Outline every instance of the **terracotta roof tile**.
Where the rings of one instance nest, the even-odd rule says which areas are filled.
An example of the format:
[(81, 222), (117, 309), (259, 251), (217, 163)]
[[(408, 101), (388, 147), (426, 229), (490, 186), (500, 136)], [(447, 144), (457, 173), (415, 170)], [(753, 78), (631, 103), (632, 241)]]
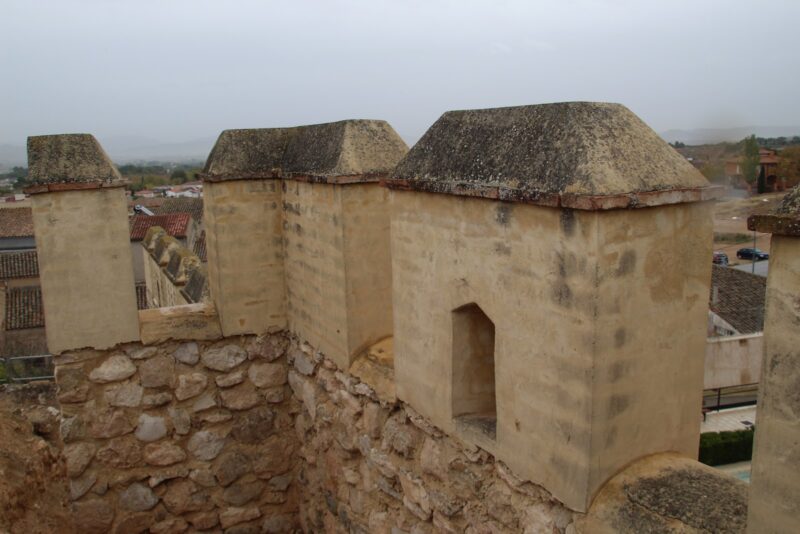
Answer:
[(5, 330), (11, 330), (24, 329), (44, 327), (45, 322), (42, 301), (41, 288), (37, 286), (25, 286), (27, 287), (9, 288), (6, 292), (5, 317)]
[(38, 260), (38, 254), (36, 250), (31, 251), (15, 252), (10, 252), (0, 253), (0, 280), (4, 280), (20, 278), (39, 277)]
[(202, 223), (203, 217), (203, 199), (197, 198), (178, 197), (176, 198), (167, 198), (157, 207), (153, 211), (158, 215), (163, 214), (183, 212), (189, 213), (198, 224)]
[(763, 331), (766, 284), (766, 278), (736, 269), (713, 265), (710, 301), (709, 305), (711, 310), (735, 328), (740, 334), (749, 334)]
[(34, 237), (34, 232), (31, 207), (25, 208), (10, 208), (0, 209), (0, 238), (27, 237)]
[(136, 215), (131, 220), (130, 241), (142, 241), (150, 227), (155, 226), (159, 226), (165, 229), (169, 235), (178, 238), (186, 237), (189, 224), (191, 217), (189, 213), (168, 213), (168, 214), (149, 216), (145, 215)]

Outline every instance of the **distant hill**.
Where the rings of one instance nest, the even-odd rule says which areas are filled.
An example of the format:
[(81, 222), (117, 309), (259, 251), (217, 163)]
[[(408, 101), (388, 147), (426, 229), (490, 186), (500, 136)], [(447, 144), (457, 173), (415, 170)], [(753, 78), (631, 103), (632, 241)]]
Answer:
[(746, 126), (731, 128), (712, 128), (690, 129), (685, 130), (677, 129), (668, 130), (660, 133), (661, 137), (669, 143), (680, 142), (690, 145), (714, 144), (724, 142), (737, 142), (750, 135), (754, 134), (758, 137), (789, 137), (800, 135), (800, 126), (779, 127), (757, 126)]

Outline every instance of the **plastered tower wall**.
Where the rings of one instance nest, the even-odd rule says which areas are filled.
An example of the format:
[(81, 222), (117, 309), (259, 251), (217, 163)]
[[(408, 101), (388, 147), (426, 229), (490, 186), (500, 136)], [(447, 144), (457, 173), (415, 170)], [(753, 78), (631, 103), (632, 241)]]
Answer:
[[(572, 508), (586, 510), (597, 490), (611, 476), (637, 458), (658, 452), (675, 451), (695, 457), (699, 434), (696, 422), (702, 387), (703, 364), (705, 300), (708, 292), (711, 221), (708, 207), (700, 203), (709, 193), (705, 179), (623, 106), (577, 103), (446, 113), (400, 163), (388, 185), (393, 186), (391, 227), (395, 318), (395, 365), (398, 395), (438, 425), (493, 452), (517, 472), (546, 487)], [(456, 331), (453, 315), (460, 307), (475, 303), (494, 325), (494, 374), (482, 378), (494, 381), (496, 413), (459, 417), (452, 390), (464, 380), (453, 375), (466, 355), (454, 352)], [(671, 272), (663, 268), (677, 252), (683, 263)], [(607, 160), (613, 146), (622, 147), (618, 159)], [(638, 160), (638, 154), (648, 152), (649, 159)]]
[[(225, 333), (257, 332), (261, 330), (236, 330), (235, 320), (251, 323), (265, 317), (259, 306), (247, 308), (249, 301), (236, 292), (239, 287), (248, 292), (250, 303), (258, 302), (262, 295), (269, 295), (265, 307), (272, 321), (261, 328), (281, 328), (280, 320), (292, 331), (319, 347), (345, 369), (359, 351), (392, 333), (390, 298), (391, 265), (388, 252), (388, 194), (378, 183), (407, 151), (407, 147), (386, 122), (357, 120), (293, 128), (223, 131), (206, 164), (205, 179), (212, 187), (206, 198), (207, 213), (228, 212), (247, 191), (241, 190), (222, 198), (216, 194), (217, 189), (239, 183), (255, 183), (274, 192), (267, 209), (254, 209), (248, 223), (240, 217), (209, 215), (207, 225), (217, 225), (209, 242), (209, 266), (212, 294), (218, 305)], [(248, 252), (271, 260), (251, 273), (244, 273), (225, 247), (243, 250), (249, 246), (246, 227), (267, 211), (270, 215), (270, 237), (258, 251)]]
[(800, 398), (800, 306), (797, 299), (800, 294), (800, 188), (796, 188), (785, 197), (779, 212), (773, 215), (753, 216), (747, 221), (750, 229), (772, 233), (770, 253), (770, 266), (767, 284), (764, 336), (765, 348), (758, 402), (757, 423), (753, 455), (748, 516), (748, 533), (787, 532), (795, 531), (800, 511)]
[[(124, 182), (94, 137), (86, 134), (30, 137), (28, 141), (29, 175), (34, 185), (28, 190), (32, 195), (32, 214), (35, 228), (49, 350), (55, 354), (65, 350), (90, 346), (106, 348), (122, 342), (134, 341), (139, 338), (132, 260), (128, 237), (127, 205), (123, 187)], [(103, 269), (96, 268), (101, 257)]]

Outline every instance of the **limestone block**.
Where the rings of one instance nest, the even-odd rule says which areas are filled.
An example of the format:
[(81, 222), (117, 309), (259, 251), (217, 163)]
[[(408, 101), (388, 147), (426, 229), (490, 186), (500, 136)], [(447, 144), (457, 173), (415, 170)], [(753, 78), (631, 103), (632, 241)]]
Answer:
[(111, 438), (123, 435), (132, 431), (136, 427), (129, 419), (125, 412), (120, 409), (107, 409), (94, 414), (89, 429), (90, 435), (95, 438)]
[(173, 355), (177, 361), (189, 365), (195, 365), (199, 360), (199, 349), (196, 342), (191, 342), (187, 343), (182, 343), (175, 351)]
[(260, 407), (251, 410), (239, 416), (231, 432), (232, 437), (241, 443), (252, 444), (260, 443), (273, 433), (274, 427), (275, 414), (271, 409), (264, 407)]
[(201, 359), (202, 363), (210, 369), (218, 371), (226, 372), (231, 370), (242, 363), (247, 359), (247, 354), (245, 350), (236, 345), (230, 344), (225, 346), (208, 349), (202, 354)]
[(144, 447), (144, 461), (150, 465), (161, 466), (168, 466), (182, 461), (186, 459), (186, 453), (176, 444), (162, 441), (157, 443), (150, 443)]
[(178, 400), (181, 401), (194, 397), (202, 393), (207, 386), (208, 378), (204, 373), (192, 373), (178, 376), (177, 386), (175, 390), (175, 395)]
[(189, 440), (187, 446), (190, 453), (198, 460), (212, 460), (217, 457), (222, 450), (226, 440), (225, 436), (215, 431), (207, 430), (202, 430), (195, 433)]
[(142, 343), (151, 344), (160, 343), (171, 339), (184, 340), (214, 340), (222, 338), (218, 315), (213, 305), (209, 303), (197, 303), (171, 307), (148, 309), (139, 311), (140, 334)]
[(220, 393), (221, 403), (227, 408), (239, 411), (249, 409), (257, 405), (261, 402), (261, 397), (251, 382), (245, 382), (237, 386), (221, 390)]
[(72, 506), (73, 513), (78, 531), (84, 534), (104, 534), (108, 532), (114, 520), (115, 514), (114, 509), (106, 501), (99, 499), (95, 499), (74, 503)]
[(97, 480), (96, 474), (92, 473), (85, 473), (84, 475), (70, 480), (69, 483), (69, 488), (70, 500), (75, 501), (79, 499), (89, 492), (89, 490), (93, 487)]
[(248, 376), (251, 382), (260, 388), (266, 388), (283, 385), (287, 380), (287, 369), (285, 365), (278, 363), (270, 363), (254, 362), (248, 370)]
[(245, 378), (245, 372), (242, 370), (238, 370), (224, 375), (220, 375), (215, 378), (215, 382), (218, 387), (222, 388), (231, 387), (239, 384), (243, 382)]
[(115, 354), (110, 357), (98, 367), (91, 371), (89, 378), (92, 381), (98, 383), (105, 383), (123, 380), (135, 374), (136, 370), (136, 366), (131, 362), (129, 358), (123, 354)]
[(91, 462), (95, 454), (96, 448), (92, 443), (74, 443), (64, 446), (64, 455), (67, 465), (67, 473), (70, 478), (75, 478), (81, 475)]
[(229, 507), (219, 514), (220, 525), (225, 529), (226, 529), (243, 522), (250, 521), (261, 517), (261, 511), (256, 507), (241, 508), (239, 507)]
[(169, 387), (173, 387), (175, 363), (173, 358), (165, 355), (161, 355), (146, 360), (139, 365), (139, 373), (142, 386), (148, 388)]
[(249, 480), (243, 479), (233, 483), (224, 490), (222, 496), (223, 500), (228, 504), (232, 506), (242, 506), (260, 497), (264, 490), (266, 484), (262, 481), (257, 479), (251, 475)]
[(120, 493), (120, 502), (122, 506), (132, 511), (146, 511), (152, 509), (158, 502), (158, 498), (149, 487), (139, 483), (133, 483)]
[(115, 407), (138, 407), (141, 403), (143, 395), (143, 390), (142, 386), (135, 382), (128, 382), (126, 383), (107, 387), (104, 393), (104, 396), (108, 404)]
[(212, 467), (212, 471), (219, 485), (225, 487), (229, 485), (246, 473), (250, 472), (252, 468), (250, 458), (242, 452), (236, 451), (225, 452), (219, 456)]
[(151, 416), (147, 414), (141, 414), (136, 428), (135, 435), (140, 441), (149, 442), (157, 441), (167, 435), (167, 426), (164, 418), (157, 416)]
[(135, 466), (141, 461), (142, 457), (141, 445), (132, 435), (119, 438), (111, 439), (106, 446), (100, 449), (97, 453), (97, 460), (107, 466), (119, 469), (127, 469)]

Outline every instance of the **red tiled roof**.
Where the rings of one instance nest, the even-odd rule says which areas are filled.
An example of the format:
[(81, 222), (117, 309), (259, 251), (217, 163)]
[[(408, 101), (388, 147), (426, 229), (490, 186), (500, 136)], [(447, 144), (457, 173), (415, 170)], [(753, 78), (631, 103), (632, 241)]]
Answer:
[(167, 214), (150, 216), (140, 214), (133, 217), (131, 221), (130, 241), (142, 241), (149, 229), (154, 226), (160, 226), (170, 235), (177, 238), (181, 238), (186, 237), (189, 224), (191, 217), (189, 213), (171, 213)]
[(0, 209), (0, 238), (29, 237), (34, 237), (34, 232), (31, 207), (25, 208), (8, 208)]
[(163, 214), (181, 212), (189, 213), (198, 224), (201, 224), (203, 220), (203, 199), (197, 198), (176, 197), (165, 199), (161, 205), (154, 209), (155, 214)]
[(11, 330), (24, 329), (44, 327), (45, 322), (42, 301), (41, 288), (37, 286), (26, 286), (28, 287), (9, 288), (6, 292), (5, 315), (5, 330)]
[(19, 278), (39, 277), (38, 260), (38, 255), (36, 250), (31, 251), (15, 252), (10, 252), (0, 253), (0, 280), (5, 280)]

